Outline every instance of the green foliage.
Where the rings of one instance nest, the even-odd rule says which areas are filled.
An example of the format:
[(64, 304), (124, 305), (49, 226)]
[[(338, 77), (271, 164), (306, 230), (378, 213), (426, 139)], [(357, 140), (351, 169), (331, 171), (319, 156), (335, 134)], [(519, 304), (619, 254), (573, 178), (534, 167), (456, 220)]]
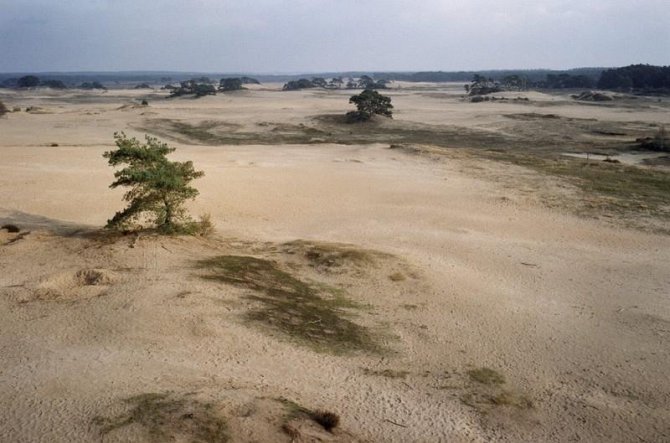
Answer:
[(195, 171), (192, 162), (171, 162), (165, 156), (175, 150), (154, 137), (146, 136), (146, 143), (142, 144), (135, 138), (127, 138), (123, 132), (114, 134), (117, 149), (103, 153), (110, 166), (128, 165), (114, 173), (116, 179), (109, 187), (115, 188), (120, 186), (130, 188), (122, 198), (130, 204), (124, 210), (116, 213), (107, 223), (107, 228), (120, 230), (134, 228), (146, 218), (162, 233), (191, 233), (195, 224), (187, 214), (183, 206), (186, 201), (195, 198), (199, 191), (188, 185), (191, 181), (204, 175), (203, 171)]
[(391, 98), (383, 95), (375, 91), (367, 89), (360, 94), (352, 96), (349, 101), (349, 103), (355, 104), (358, 110), (347, 113), (347, 122), (362, 122), (370, 120), (375, 114), (392, 118), (392, 112), (393, 106), (391, 103)]

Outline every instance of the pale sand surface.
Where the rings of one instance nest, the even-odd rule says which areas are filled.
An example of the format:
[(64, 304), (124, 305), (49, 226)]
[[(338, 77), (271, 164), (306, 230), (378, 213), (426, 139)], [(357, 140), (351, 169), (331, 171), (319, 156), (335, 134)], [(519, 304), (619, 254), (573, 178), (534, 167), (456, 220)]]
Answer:
[[(13, 222), (31, 234), (12, 242), (17, 236), (0, 230), (0, 440), (9, 442), (140, 441), (146, 437), (136, 425), (101, 435), (92, 418), (113, 412), (125, 397), (154, 392), (190, 393), (213, 402), (228, 421), (232, 441), (291, 441), (280, 429), (280, 414), (270, 399), (285, 397), (308, 407), (333, 410), (342, 416), (341, 430), (332, 435), (315, 431), (315, 439), (354, 441), (670, 441), (670, 238), (580, 218), (541, 205), (535, 196), (489, 178), (532, 172), (455, 154), (436, 159), (388, 149), (388, 145), (291, 145), (203, 146), (176, 143), (175, 159), (190, 159), (207, 175), (196, 183), (201, 195), (190, 206), (194, 214), (210, 213), (218, 231), (214, 239), (127, 237), (113, 243), (98, 242), (86, 236), (122, 207), (121, 192), (107, 189), (114, 172), (100, 155), (113, 147), (111, 133), (120, 130), (139, 137), (144, 118), (175, 118), (194, 122), (213, 119), (244, 125), (267, 121), (297, 124), (313, 114), (344, 112), (348, 93), (254, 91), (193, 101), (152, 100), (150, 107), (117, 109), (142, 93), (110, 91), (82, 101), (69, 95), (30, 93), (0, 96), (8, 105), (41, 106), (46, 114), (13, 113), (0, 120), (0, 223)], [(383, 331), (386, 353), (323, 354), (244, 322), (248, 290), (201, 279), (193, 263), (221, 253), (275, 257), (268, 247), (297, 239), (346, 243), (394, 255), (359, 276), (321, 275), (304, 268), (305, 276), (343, 285), (351, 298), (369, 306), (356, 321)], [(516, 104), (495, 104), (490, 109), (425, 97), (417, 92), (398, 90), (394, 96), (399, 120), (429, 122), (455, 119), (458, 124), (483, 126), (499, 121), (501, 112), (539, 112)], [(663, 122), (668, 116), (653, 108), (630, 114), (621, 109), (580, 107), (568, 104), (539, 111), (580, 117)], [(466, 372), (481, 367), (495, 368), (507, 380), (502, 388), (479, 386)], [(107, 280), (93, 287), (78, 280), (77, 271), (97, 269)], [(500, 391), (523, 400), (517, 405), (498, 405), (486, 400)], [(374, 375), (386, 369), (408, 372), (403, 378)], [(409, 278), (393, 282), (387, 276), (399, 269)]]

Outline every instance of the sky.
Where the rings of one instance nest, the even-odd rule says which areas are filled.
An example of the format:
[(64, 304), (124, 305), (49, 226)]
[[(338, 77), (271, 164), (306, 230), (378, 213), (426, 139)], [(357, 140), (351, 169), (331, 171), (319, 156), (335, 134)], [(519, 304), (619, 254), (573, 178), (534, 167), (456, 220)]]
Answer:
[(129, 70), (270, 73), (301, 73), (356, 70), (371, 71), (481, 70), (485, 69), (611, 67), (639, 63), (670, 65), (670, 0), (266, 0), (0, 0), (0, 72), (91, 71), (124, 71)]

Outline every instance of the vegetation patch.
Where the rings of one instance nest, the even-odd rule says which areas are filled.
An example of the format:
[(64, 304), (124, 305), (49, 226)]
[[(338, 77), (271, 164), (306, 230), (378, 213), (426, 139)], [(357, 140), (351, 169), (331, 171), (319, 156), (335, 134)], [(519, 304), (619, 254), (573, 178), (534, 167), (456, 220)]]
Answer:
[(281, 245), (282, 252), (291, 255), (298, 255), (305, 259), (311, 267), (320, 272), (339, 272), (351, 268), (355, 268), (361, 270), (376, 263), (376, 259), (389, 256), (380, 252), (356, 248), (350, 245), (333, 243), (323, 243), (300, 240), (288, 242)]
[(404, 379), (409, 375), (409, 371), (401, 370), (385, 369), (381, 370), (365, 368), (362, 368), (365, 375), (378, 376), (395, 379), (396, 378)]
[(489, 385), (500, 385), (505, 383), (504, 376), (498, 372), (489, 368), (483, 367), (476, 369), (468, 370), (467, 373), (471, 380), (482, 384)]
[(324, 291), (324, 286), (311, 284), (301, 280), (279, 268), (275, 262), (255, 257), (245, 256), (225, 255), (199, 261), (197, 267), (210, 271), (203, 278), (254, 290), (254, 294), (247, 297), (258, 302), (260, 307), (251, 311), (246, 315), (248, 319), (277, 331), (317, 351), (338, 354), (356, 350), (377, 351), (379, 347), (368, 329), (355, 323), (350, 319), (352, 303), (342, 296), (333, 296), (333, 291)]
[(580, 189), (586, 196), (590, 196), (587, 205), (580, 209), (585, 215), (612, 213), (633, 219), (639, 218), (640, 215), (655, 216), (666, 220), (670, 218), (670, 173), (657, 169), (643, 168), (616, 163), (565, 158), (555, 158), (507, 152), (506, 153), (486, 152), (486, 156), (529, 168), (543, 174), (566, 179)]
[(93, 419), (93, 424), (99, 427), (101, 436), (105, 436), (116, 430), (132, 425), (141, 427), (146, 439), (152, 442), (181, 441), (187, 441), (195, 443), (212, 443), (227, 442), (229, 438), (226, 422), (223, 418), (216, 414), (213, 404), (199, 401), (189, 395), (179, 396), (172, 393), (148, 393), (124, 399), (124, 403), (127, 407), (127, 411), (112, 417), (106, 417), (98, 416)]

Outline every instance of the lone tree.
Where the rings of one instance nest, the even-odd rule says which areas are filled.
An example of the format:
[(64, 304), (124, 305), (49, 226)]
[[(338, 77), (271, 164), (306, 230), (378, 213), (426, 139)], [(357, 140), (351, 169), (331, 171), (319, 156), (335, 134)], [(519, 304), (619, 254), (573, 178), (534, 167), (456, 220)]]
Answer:
[(357, 95), (352, 96), (348, 102), (356, 105), (358, 110), (349, 112), (345, 115), (348, 123), (369, 121), (375, 114), (387, 117), (392, 118), (392, 112), (393, 106), (391, 103), (391, 98), (383, 95), (376, 91), (368, 89)]
[(178, 233), (195, 233), (199, 227), (188, 215), (183, 206), (186, 201), (194, 199), (199, 192), (188, 184), (193, 180), (203, 176), (204, 172), (195, 170), (191, 161), (181, 162), (171, 162), (165, 156), (176, 149), (148, 135), (144, 144), (135, 138), (129, 138), (123, 133), (115, 133), (114, 137), (117, 149), (103, 153), (110, 166), (128, 165), (114, 173), (116, 179), (109, 187), (114, 188), (121, 186), (130, 188), (122, 198), (130, 204), (122, 211), (118, 212), (107, 223), (107, 228), (119, 230), (131, 229), (142, 226), (142, 222), (147, 221), (153, 224), (159, 232), (167, 234)]

